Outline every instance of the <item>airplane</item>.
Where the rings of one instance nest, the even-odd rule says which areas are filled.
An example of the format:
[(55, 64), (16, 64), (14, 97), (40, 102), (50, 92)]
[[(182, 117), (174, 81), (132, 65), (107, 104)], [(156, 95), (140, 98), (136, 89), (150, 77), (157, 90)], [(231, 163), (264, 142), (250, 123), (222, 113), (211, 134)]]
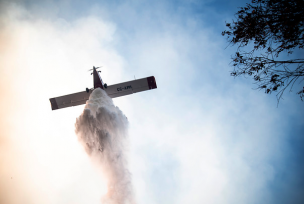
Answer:
[(107, 84), (103, 82), (102, 78), (100, 76), (100, 71), (97, 71), (98, 67), (93, 66), (93, 71), (91, 75), (93, 74), (93, 80), (94, 88), (88, 88), (84, 91), (72, 94), (62, 96), (48, 99), (50, 100), (52, 110), (54, 110), (85, 104), (93, 90), (99, 88), (103, 89), (107, 93), (109, 97), (114, 98), (131, 94), (139, 92), (158, 88), (157, 87), (155, 77), (153, 76), (125, 82), (108, 86)]

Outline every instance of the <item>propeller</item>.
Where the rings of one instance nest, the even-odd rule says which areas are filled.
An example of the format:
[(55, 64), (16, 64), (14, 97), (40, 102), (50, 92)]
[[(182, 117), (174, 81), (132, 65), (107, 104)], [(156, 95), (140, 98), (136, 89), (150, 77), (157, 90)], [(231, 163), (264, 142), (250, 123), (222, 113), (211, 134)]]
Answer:
[[(93, 66), (93, 68), (98, 69), (102, 67), (104, 66), (96, 67)], [(94, 69), (90, 69), (87, 71), (92, 71)]]

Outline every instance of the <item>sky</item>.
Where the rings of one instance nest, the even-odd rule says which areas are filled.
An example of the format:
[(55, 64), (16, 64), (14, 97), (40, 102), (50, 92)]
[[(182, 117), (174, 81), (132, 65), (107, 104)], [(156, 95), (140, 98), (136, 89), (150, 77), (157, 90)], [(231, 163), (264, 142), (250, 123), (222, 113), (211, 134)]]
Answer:
[(225, 21), (231, 21), (238, 7), (246, 5), (244, 1), (205, 0), (151, 1), (130, 0), (124, 1), (56, 1), (52, 0), (42, 1), (29, 0), (25, 1), (0, 1), (0, 130), (0, 203), (59, 203), (101, 203), (101, 198), (107, 191), (106, 179), (95, 162), (86, 153), (75, 133), (75, 119), (82, 114), (85, 105), (52, 111), (49, 98), (82, 91), (93, 86), (92, 77), (88, 71), (93, 66), (103, 66), (101, 76), (108, 85), (150, 76), (155, 76), (158, 89), (113, 99), (114, 104), (121, 109), (129, 121), (128, 162), (136, 202), (150, 204), (161, 203), (225, 204), (288, 203), (295, 204), (304, 202), (304, 112), (303, 103), (295, 93), (286, 91), (278, 106), (275, 94), (267, 95), (262, 91), (255, 90), (255, 86), (250, 78), (234, 78), (229, 75), (232, 68), (229, 64), (236, 47), (230, 47), (221, 33), (225, 28)]

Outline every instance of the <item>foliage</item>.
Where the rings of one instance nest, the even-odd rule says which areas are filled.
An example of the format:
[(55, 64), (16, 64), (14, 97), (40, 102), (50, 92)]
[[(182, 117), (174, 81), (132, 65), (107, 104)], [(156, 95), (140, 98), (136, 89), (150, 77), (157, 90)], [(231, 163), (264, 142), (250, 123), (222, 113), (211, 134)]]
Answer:
[[(238, 50), (232, 58), (234, 70), (231, 74), (233, 76), (252, 76), (259, 89), (264, 89), (267, 94), (275, 91), (279, 102), (286, 88), (290, 86), (291, 91), (296, 81), (304, 82), (304, 58), (300, 59), (292, 59), (294, 50), (303, 50), (304, 46), (304, 0), (252, 0), (252, 3), (240, 8), (236, 14), (237, 20), (230, 23), (225, 23), (228, 29), (222, 32), (222, 36), (226, 36), (231, 45), (238, 45)], [(303, 89), (297, 92), (303, 101), (304, 98), (304, 86)], [(280, 54), (287, 53), (289, 60), (282, 60)], [(253, 42), (252, 51), (243, 51), (249, 48)]]

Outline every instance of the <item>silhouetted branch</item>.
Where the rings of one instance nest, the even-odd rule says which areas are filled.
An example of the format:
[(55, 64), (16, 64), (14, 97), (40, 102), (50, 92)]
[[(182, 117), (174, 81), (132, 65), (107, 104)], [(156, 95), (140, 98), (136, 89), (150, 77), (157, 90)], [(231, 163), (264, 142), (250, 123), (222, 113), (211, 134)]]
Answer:
[[(234, 71), (230, 74), (235, 77), (241, 75), (252, 76), (259, 89), (265, 89), (265, 92), (269, 94), (274, 91), (278, 91), (277, 97), (279, 101), (287, 87), (293, 88), (296, 81), (303, 82), (304, 72), (304, 59), (292, 59), (284, 60), (278, 59), (279, 55), (284, 51), (291, 55), (295, 49), (304, 49), (304, 0), (286, 1), (288, 0), (252, 0), (252, 4), (248, 4), (240, 9), (236, 14), (237, 21), (230, 23), (226, 23), (228, 30), (222, 32), (222, 35), (227, 37), (229, 44), (238, 46), (237, 51), (231, 62), (234, 67)], [(244, 47), (247, 47), (253, 43), (252, 51), (247, 52), (242, 51)], [(303, 101), (304, 87), (302, 91), (297, 92)], [(256, 54), (258, 52), (262, 54)]]

